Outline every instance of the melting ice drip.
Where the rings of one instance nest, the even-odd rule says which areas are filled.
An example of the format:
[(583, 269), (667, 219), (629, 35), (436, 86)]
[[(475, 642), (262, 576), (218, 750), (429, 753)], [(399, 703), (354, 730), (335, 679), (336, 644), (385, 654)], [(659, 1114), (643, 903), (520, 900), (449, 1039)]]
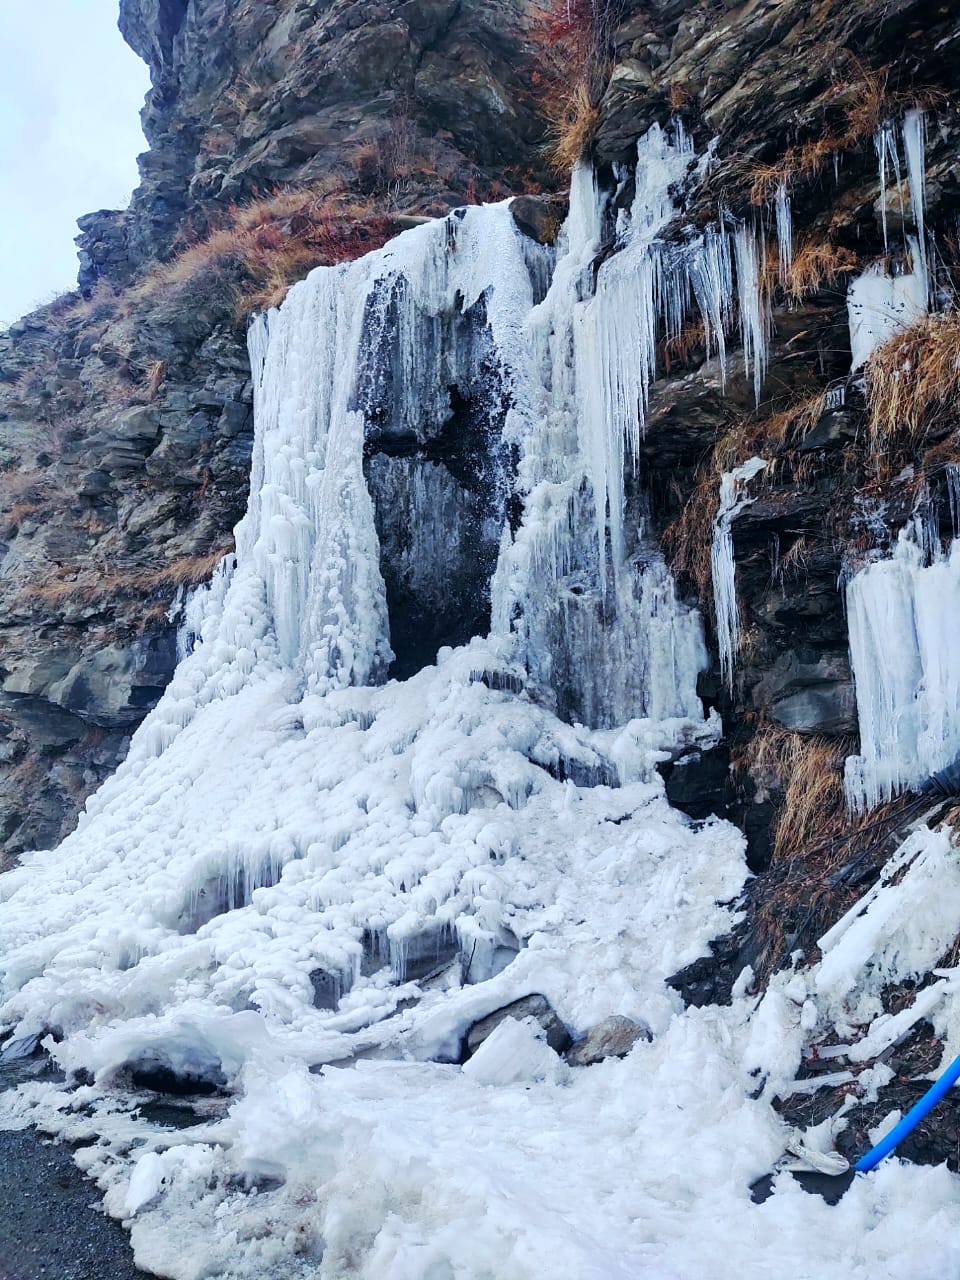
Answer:
[(913, 523), (900, 533), (893, 558), (868, 565), (850, 580), (846, 594), (852, 664), (855, 679), (862, 754), (846, 761), (847, 800), (856, 811), (872, 807), (906, 787), (916, 786), (954, 761), (960, 752), (960, 666), (955, 649), (960, 607), (960, 541), (954, 539), (948, 551), (924, 552), (922, 532)]
[[(921, 111), (915, 110), (906, 114), (900, 131), (905, 159), (911, 207), (916, 235), (903, 235), (913, 268), (892, 275), (885, 260), (867, 268), (849, 287), (847, 303), (849, 319), (853, 373), (861, 368), (875, 349), (896, 332), (908, 326), (926, 314), (930, 297), (924, 187), (925, 117)], [(885, 253), (888, 249), (887, 189), (888, 177), (892, 170), (899, 200), (901, 225), (905, 227), (906, 219), (902, 196), (902, 171), (895, 127), (888, 121), (876, 133), (875, 142), (878, 159), (882, 226)]]
[(711, 550), (711, 567), (718, 646), (722, 676), (732, 691), (735, 660), (740, 640), (740, 616), (736, 590), (736, 574), (732, 530), (732, 522), (744, 508), (755, 500), (744, 490), (748, 482), (769, 464), (757, 456), (731, 471), (723, 474), (720, 481), (719, 507), (715, 517)]

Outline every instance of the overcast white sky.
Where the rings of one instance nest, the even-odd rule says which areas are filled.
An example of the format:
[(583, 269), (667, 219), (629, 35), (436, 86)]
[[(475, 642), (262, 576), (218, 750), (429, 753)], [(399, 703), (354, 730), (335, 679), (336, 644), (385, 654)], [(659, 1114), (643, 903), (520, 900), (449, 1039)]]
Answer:
[(150, 82), (146, 67), (124, 43), (116, 26), (120, 0), (0, 0), (0, 328), (54, 294), (76, 287), (75, 219), (98, 208), (123, 208), (137, 182), (136, 155), (146, 149), (138, 114)]

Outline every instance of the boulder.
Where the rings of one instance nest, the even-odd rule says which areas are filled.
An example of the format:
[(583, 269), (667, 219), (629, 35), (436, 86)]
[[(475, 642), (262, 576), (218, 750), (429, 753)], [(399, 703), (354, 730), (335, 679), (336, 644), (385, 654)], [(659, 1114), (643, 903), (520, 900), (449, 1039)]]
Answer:
[(569, 1032), (548, 1001), (542, 994), (531, 994), (501, 1008), (474, 1023), (467, 1032), (464, 1049), (464, 1056), (469, 1059), (502, 1022), (509, 1018), (519, 1021), (531, 1017), (544, 1032), (547, 1045), (557, 1053), (562, 1053), (571, 1043)]
[(625, 1057), (639, 1040), (652, 1041), (652, 1033), (646, 1025), (621, 1015), (615, 1015), (605, 1019), (590, 1029), (585, 1036), (574, 1043), (564, 1055), (568, 1063), (573, 1066), (589, 1066), (609, 1058)]

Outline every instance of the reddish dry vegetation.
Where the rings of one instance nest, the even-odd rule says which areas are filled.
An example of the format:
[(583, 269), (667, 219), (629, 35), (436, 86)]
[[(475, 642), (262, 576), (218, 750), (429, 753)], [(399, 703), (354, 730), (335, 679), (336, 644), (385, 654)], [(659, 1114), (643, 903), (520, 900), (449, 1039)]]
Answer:
[(598, 106), (609, 77), (612, 64), (611, 38), (622, 13), (624, 0), (550, 0), (535, 12), (530, 34), (537, 51), (537, 66), (533, 77), (539, 103), (550, 129), (549, 162), (559, 172), (568, 172), (589, 150), (599, 117)]
[(147, 301), (166, 290), (196, 283), (212, 271), (229, 276), (235, 292), (235, 310), (238, 316), (279, 303), (292, 283), (304, 277), (313, 267), (353, 260), (384, 245), (398, 230), (395, 217), (374, 212), (370, 205), (326, 192), (321, 188), (288, 188), (240, 207), (229, 208), (224, 224), (205, 238), (183, 249), (170, 263), (160, 266), (129, 292), (132, 301)]

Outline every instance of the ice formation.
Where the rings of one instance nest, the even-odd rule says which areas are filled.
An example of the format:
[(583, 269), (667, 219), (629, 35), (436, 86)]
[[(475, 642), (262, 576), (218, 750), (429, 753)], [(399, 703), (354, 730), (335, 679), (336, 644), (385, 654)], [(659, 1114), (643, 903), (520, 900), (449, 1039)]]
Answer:
[(793, 248), (792, 210), (786, 183), (780, 182), (775, 197), (775, 215), (778, 250), (779, 274), (782, 281), (788, 276), (792, 265)]
[[(906, 113), (901, 131), (912, 210), (916, 234), (910, 237), (904, 230), (905, 255), (894, 263), (893, 271), (885, 260), (872, 264), (849, 286), (847, 300), (853, 373), (862, 368), (874, 350), (899, 330), (909, 326), (926, 314), (930, 290), (926, 237), (924, 175), (925, 119), (921, 110)], [(879, 166), (880, 202), (885, 253), (889, 247), (886, 192), (888, 172), (892, 169), (898, 194), (902, 191), (900, 158), (895, 127), (888, 121), (877, 132), (875, 140)], [(900, 199), (900, 222), (904, 229), (906, 218), (901, 194)]]
[(718, 509), (714, 519), (711, 553), (711, 567), (715, 612), (715, 621), (722, 676), (732, 689), (735, 660), (740, 640), (740, 618), (736, 590), (736, 573), (732, 529), (733, 520), (748, 505), (755, 500), (746, 490), (746, 484), (768, 466), (766, 461), (755, 456), (734, 470), (721, 476)]
[(960, 616), (960, 541), (954, 541), (946, 553), (925, 538), (915, 522), (900, 532), (893, 557), (867, 565), (850, 580), (846, 593), (852, 663), (856, 686), (861, 754), (846, 761), (846, 784), (849, 803), (857, 810), (880, 803), (905, 787), (917, 786), (960, 756), (960, 666), (956, 659), (956, 624)]
[[(768, 1205), (752, 1206), (747, 1185), (782, 1155), (787, 1134), (769, 1099), (792, 1086), (802, 1047), (822, 1016), (875, 1018), (880, 983), (930, 960), (910, 914), (928, 910), (934, 881), (946, 887), (938, 921), (960, 892), (950, 843), (932, 835), (901, 852), (894, 918), (872, 899), (809, 973), (781, 976), (760, 1004), (739, 987), (731, 1006), (687, 1010), (665, 980), (729, 927), (746, 872), (741, 833), (725, 822), (691, 823), (667, 804), (656, 763), (717, 738), (695, 692), (705, 657), (699, 616), (682, 602), (644, 523), (643, 488), (634, 471), (659, 336), (698, 316), (721, 363), (736, 322), (757, 389), (763, 376), (768, 328), (752, 229), (730, 222), (673, 239), (676, 193), (697, 161), (685, 137), (653, 128), (639, 146), (636, 200), (618, 221), (616, 254), (597, 257), (612, 221), (588, 169), (575, 173), (571, 212), (556, 257), (523, 241), (505, 206), (472, 209), (415, 229), (357, 264), (316, 271), (250, 332), (257, 427), (249, 506), (232, 556), (184, 607), (182, 659), (167, 693), (136, 734), (127, 760), (89, 803), (77, 831), (56, 850), (31, 854), (0, 882), (4, 958), (1, 1021), (13, 1056), (40, 1038), (75, 1083), (33, 1083), (0, 1095), (0, 1123), (43, 1127), (83, 1142), (76, 1159), (104, 1188), (108, 1210), (129, 1223), (138, 1263), (180, 1280), (230, 1275), (235, 1280), (475, 1280), (564, 1274), (587, 1280), (781, 1275), (783, 1258), (804, 1259), (805, 1274), (936, 1276), (956, 1269), (957, 1182), (942, 1170), (888, 1168), (831, 1210), (782, 1179)], [(484, 476), (500, 526), (489, 635), (446, 649), (406, 680), (390, 680), (390, 612), (363, 444), (370, 431), (417, 434), (445, 422), (453, 386), (482, 386), (501, 437)], [(613, 1013), (644, 1020), (655, 1033), (622, 1060), (578, 1070), (565, 1066), (529, 1021), (505, 1021), (462, 1069), (462, 1036), (475, 1020), (535, 992), (545, 996), (574, 1035)], [(216, 1091), (199, 1126), (178, 1132), (140, 1117), (138, 1082), (164, 1072)], [(738, 625), (728, 532), (757, 459), (723, 479), (714, 568), (729, 677)], [(878, 974), (862, 959), (880, 921), (896, 942)], [(388, 491), (425, 508), (434, 492), (405, 475)], [(923, 1228), (931, 1241), (928, 1271), (917, 1271), (913, 1238)], [(418, 554), (443, 562), (444, 540), (423, 533)], [(947, 987), (933, 1017), (956, 1038)]]
[(875, 349), (900, 330), (909, 326), (927, 314), (927, 286), (916, 238), (910, 236), (908, 243), (916, 269), (891, 275), (885, 263), (874, 263), (850, 284), (847, 300), (852, 358), (851, 372), (861, 369)]

